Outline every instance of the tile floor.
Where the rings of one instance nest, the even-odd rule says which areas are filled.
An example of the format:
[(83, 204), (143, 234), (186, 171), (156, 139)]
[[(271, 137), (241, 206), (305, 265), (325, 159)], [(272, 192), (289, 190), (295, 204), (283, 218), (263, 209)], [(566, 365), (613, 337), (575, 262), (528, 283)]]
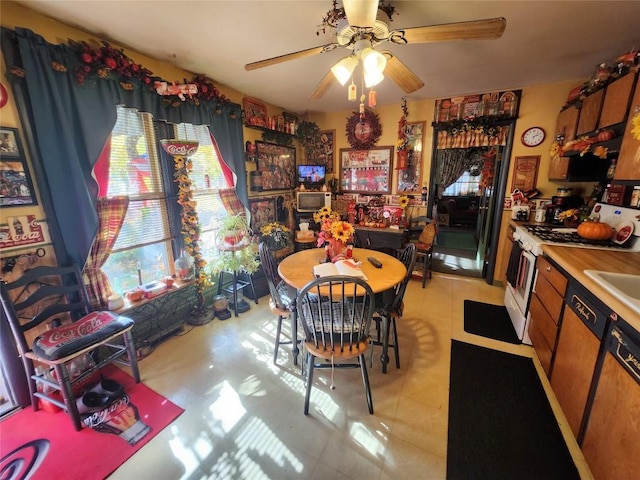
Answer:
[[(401, 369), (390, 363), (387, 375), (381, 373), (378, 346), (370, 373), (375, 413), (369, 416), (359, 370), (336, 370), (334, 381), (336, 390), (330, 391), (330, 370), (316, 371), (309, 417), (303, 414), (303, 382), (298, 368), (293, 366), (289, 346), (282, 346), (277, 365), (272, 362), (275, 319), (268, 309), (268, 297), (237, 318), (196, 327), (159, 345), (154, 352), (140, 363), (142, 378), (146, 384), (185, 409), (184, 413), (116, 471), (110, 479), (275, 479), (298, 478), (342, 480), (349, 479), (446, 479), (446, 467), (450, 346), (452, 338), (533, 357), (533, 349), (527, 346), (506, 344), (463, 332), (463, 299), (470, 299), (498, 304), (502, 303), (503, 289), (472, 278), (436, 273), (423, 290), (419, 280), (411, 280), (405, 297), (406, 313), (399, 323)], [(569, 432), (568, 444), (583, 478), (592, 478)], [(569, 430), (560, 412), (559, 421), (566, 437)], [(551, 404), (558, 413), (557, 404), (552, 396)]]

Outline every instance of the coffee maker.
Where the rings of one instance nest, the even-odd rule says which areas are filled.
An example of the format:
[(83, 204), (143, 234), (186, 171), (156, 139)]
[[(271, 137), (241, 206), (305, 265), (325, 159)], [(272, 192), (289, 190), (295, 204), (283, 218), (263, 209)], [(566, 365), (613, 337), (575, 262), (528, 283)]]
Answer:
[(581, 207), (584, 203), (582, 198), (578, 195), (573, 195), (573, 189), (562, 187), (557, 189), (557, 194), (552, 197), (551, 204), (547, 206), (545, 221), (548, 223), (559, 225), (563, 224), (563, 220), (559, 218), (561, 213), (567, 210)]

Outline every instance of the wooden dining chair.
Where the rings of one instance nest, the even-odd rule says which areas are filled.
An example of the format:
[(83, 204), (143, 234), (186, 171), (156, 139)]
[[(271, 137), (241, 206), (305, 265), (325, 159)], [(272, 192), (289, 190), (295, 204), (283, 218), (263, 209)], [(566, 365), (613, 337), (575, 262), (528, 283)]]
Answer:
[[(99, 370), (110, 363), (122, 363), (129, 367), (136, 383), (140, 382), (136, 352), (132, 337), (133, 320), (108, 311), (92, 311), (80, 270), (75, 265), (67, 267), (40, 266), (27, 271), (16, 281), (9, 283), (0, 282), (0, 296), (4, 315), (8, 322), (24, 367), (33, 409), (39, 410), (41, 401), (60, 408), (70, 416), (76, 431), (82, 428), (81, 413), (88, 413), (86, 408), (97, 407), (106, 408), (107, 404), (89, 405), (84, 401), (91, 395), (89, 391), (100, 379)], [(42, 374), (36, 374), (36, 365)]]
[[(417, 254), (416, 244), (409, 243), (398, 253), (398, 258), (406, 268), (407, 272), (404, 278), (394, 289), (394, 296), (391, 304), (378, 309), (374, 313), (373, 319), (376, 325), (376, 339), (372, 340), (372, 344), (378, 346), (383, 346), (383, 340), (381, 337), (381, 323), (386, 315), (390, 317), (388, 334), (393, 333), (393, 341), (387, 344), (389, 348), (393, 348), (395, 357), (396, 367), (400, 368), (399, 344), (398, 340), (396, 319), (402, 317), (404, 306), (403, 299), (416, 262)], [(370, 358), (372, 362), (373, 354)]]
[(277, 321), (273, 359), (274, 365), (277, 361), (278, 353), (280, 345), (292, 344), (292, 340), (281, 340), (282, 326), (283, 320), (289, 318), (291, 313), (290, 311), (291, 299), (289, 295), (288, 286), (281, 279), (277, 270), (277, 262), (272, 252), (265, 242), (259, 243), (259, 254), (262, 268), (266, 278), (270, 294), (270, 309), (273, 314), (277, 316)]
[(432, 265), (433, 247), (438, 230), (437, 222), (435, 219), (424, 226), (418, 238), (411, 241), (416, 244), (417, 258), (421, 265), (422, 275), (422, 288), (425, 288), (426, 280), (432, 276)]
[(331, 387), (333, 391), (333, 368), (360, 368), (365, 390), (369, 413), (374, 414), (373, 404), (365, 356), (370, 347), (369, 333), (375, 302), (373, 291), (366, 282), (361, 279), (349, 276), (330, 276), (317, 278), (306, 285), (299, 293), (297, 299), (297, 309), (298, 319), (304, 330), (304, 350), (306, 354), (305, 368), (306, 380), (306, 388), (304, 408), (304, 414), (308, 415), (314, 372), (316, 368), (330, 368), (332, 376)]

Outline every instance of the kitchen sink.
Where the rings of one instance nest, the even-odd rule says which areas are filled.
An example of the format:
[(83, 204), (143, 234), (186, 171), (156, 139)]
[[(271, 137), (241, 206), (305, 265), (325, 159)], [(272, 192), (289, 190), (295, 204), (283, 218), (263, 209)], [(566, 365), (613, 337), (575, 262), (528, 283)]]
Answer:
[(640, 275), (636, 275), (619, 273), (596, 270), (585, 270), (584, 273), (606, 290), (620, 299), (625, 304), (640, 314)]

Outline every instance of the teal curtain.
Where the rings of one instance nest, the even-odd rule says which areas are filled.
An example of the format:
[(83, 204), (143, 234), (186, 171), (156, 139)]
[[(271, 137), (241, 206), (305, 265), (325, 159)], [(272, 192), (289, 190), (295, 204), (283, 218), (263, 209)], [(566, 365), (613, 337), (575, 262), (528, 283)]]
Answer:
[[(76, 80), (75, 71), (79, 61), (78, 56), (67, 44), (49, 44), (43, 37), (25, 28), (6, 29), (2, 27), (2, 50), (12, 84), (20, 83), (22, 88), (14, 88), (14, 93), (25, 98), (15, 99), (27, 109), (25, 121), (31, 122), (29, 130), (33, 132), (33, 142), (37, 150), (33, 160), (42, 163), (36, 172), (42, 171), (44, 178), (37, 178), (40, 188), (46, 185), (66, 255), (69, 260), (84, 266), (98, 227), (97, 204), (97, 185), (92, 176), (92, 170), (116, 121), (116, 104), (150, 113), (158, 120), (174, 124), (185, 123), (208, 126), (218, 145), (223, 159), (237, 176), (237, 193), (243, 204), (249, 207), (243, 150), (242, 113), (240, 105), (233, 103), (206, 102), (198, 105), (186, 101), (176, 107), (166, 105), (161, 97), (141, 84), (132, 90), (124, 90), (117, 79), (106, 79), (87, 77), (81, 86)], [(63, 65), (67, 71), (61, 71), (53, 65)]]

